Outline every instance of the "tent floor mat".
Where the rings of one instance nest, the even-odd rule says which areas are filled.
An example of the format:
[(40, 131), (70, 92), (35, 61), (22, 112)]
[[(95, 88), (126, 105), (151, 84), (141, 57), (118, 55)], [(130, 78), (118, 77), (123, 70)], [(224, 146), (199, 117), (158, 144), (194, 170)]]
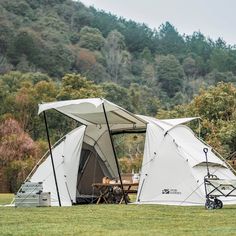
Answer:
[(76, 197), (76, 204), (96, 204), (96, 203), (98, 199), (98, 197), (96, 196), (79, 196), (81, 197)]

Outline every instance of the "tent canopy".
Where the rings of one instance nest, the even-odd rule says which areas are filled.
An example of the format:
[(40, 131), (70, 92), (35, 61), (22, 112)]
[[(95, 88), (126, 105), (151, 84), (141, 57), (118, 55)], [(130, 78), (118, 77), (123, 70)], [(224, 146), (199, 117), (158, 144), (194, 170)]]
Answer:
[(184, 118), (168, 119), (163, 119), (160, 121), (165, 122), (173, 126), (176, 126), (182, 124), (187, 123), (193, 120), (200, 119), (200, 117), (187, 117), (189, 118)]
[(184, 118), (166, 119), (157, 119), (152, 117), (140, 115), (137, 116), (149, 123), (154, 123), (167, 132), (168, 131), (179, 125), (184, 124), (197, 119), (200, 119), (200, 117), (190, 117)]
[(108, 101), (104, 99), (98, 98), (92, 98), (90, 99), (81, 99), (55, 102), (40, 104), (38, 114), (50, 109), (54, 109), (61, 113), (74, 119), (85, 125), (97, 125), (106, 124), (106, 121), (104, 117), (104, 111), (103, 106), (107, 114), (109, 124), (118, 125), (132, 125), (135, 127), (145, 126), (147, 122), (115, 104)]

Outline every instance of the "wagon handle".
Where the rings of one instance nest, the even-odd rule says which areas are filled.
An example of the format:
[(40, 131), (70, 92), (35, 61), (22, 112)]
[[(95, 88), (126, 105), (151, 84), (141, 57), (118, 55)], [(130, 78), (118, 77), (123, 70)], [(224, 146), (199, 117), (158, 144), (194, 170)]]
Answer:
[(207, 171), (207, 175), (209, 179), (210, 176), (208, 163), (208, 159), (207, 155), (208, 151), (208, 148), (203, 148), (203, 152), (205, 153), (206, 161)]
[(208, 152), (208, 148), (203, 148), (204, 153), (207, 154)]

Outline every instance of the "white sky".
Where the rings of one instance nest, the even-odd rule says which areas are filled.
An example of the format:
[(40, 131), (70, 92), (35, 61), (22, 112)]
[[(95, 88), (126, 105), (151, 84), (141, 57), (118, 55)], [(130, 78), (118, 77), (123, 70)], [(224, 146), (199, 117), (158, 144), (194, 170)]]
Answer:
[(232, 45), (236, 44), (236, 0), (79, 0), (87, 6), (91, 5), (98, 9), (102, 9), (115, 15), (124, 17), (124, 18), (133, 20), (140, 23), (146, 23), (151, 28), (157, 28), (163, 23), (167, 21), (174, 25), (181, 34), (191, 34), (195, 31), (201, 31), (206, 36), (215, 40), (220, 37), (224, 39), (227, 43)]

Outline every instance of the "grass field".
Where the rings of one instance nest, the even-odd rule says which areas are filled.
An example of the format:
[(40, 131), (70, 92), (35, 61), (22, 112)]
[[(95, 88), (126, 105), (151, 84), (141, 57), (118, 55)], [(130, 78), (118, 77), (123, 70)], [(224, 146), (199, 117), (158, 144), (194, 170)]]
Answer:
[[(226, 206), (220, 210), (207, 211), (202, 207), (180, 207), (153, 205), (99, 205), (83, 205), (71, 207), (29, 208), (0, 207), (0, 235), (92, 235), (109, 235), (114, 236), (137, 235), (196, 235), (200, 236), (205, 235), (236, 235), (236, 221), (235, 216), (236, 210), (236, 206)], [(12, 195), (8, 194), (0, 194), (0, 204), (10, 203)]]

